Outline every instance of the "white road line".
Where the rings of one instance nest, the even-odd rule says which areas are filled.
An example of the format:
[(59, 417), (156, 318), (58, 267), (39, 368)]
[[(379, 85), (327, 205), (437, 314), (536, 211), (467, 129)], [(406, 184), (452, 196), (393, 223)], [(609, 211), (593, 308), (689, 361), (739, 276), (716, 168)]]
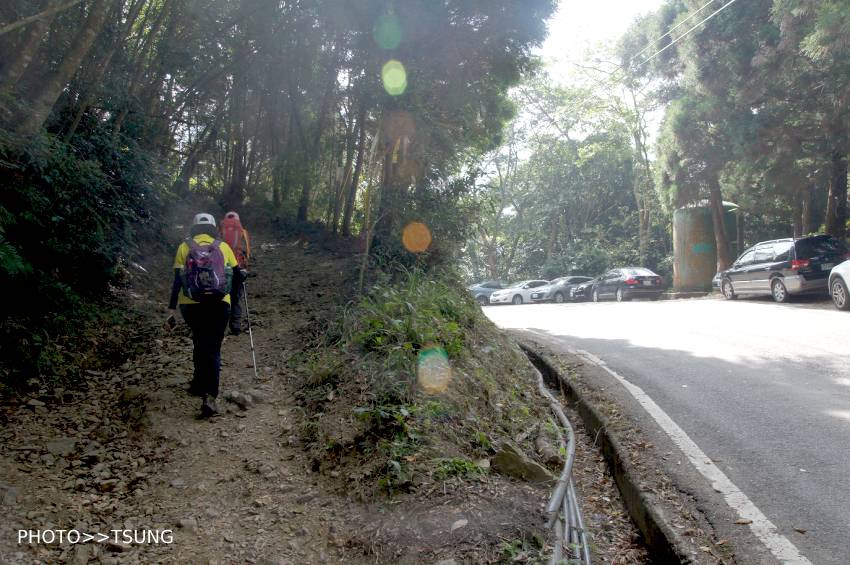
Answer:
[(753, 532), (780, 562), (790, 565), (811, 565), (810, 561), (804, 557), (788, 538), (778, 532), (776, 527), (734, 483), (716, 466), (687, 434), (639, 387), (630, 382), (613, 370), (600, 358), (584, 350), (570, 350), (570, 352), (583, 358), (605, 370), (624, 386), (629, 392), (653, 418), (672, 440), (685, 454), (693, 465), (710, 483), (713, 489), (722, 494), (731, 508), (736, 511), (741, 519), (751, 520), (750, 527)]

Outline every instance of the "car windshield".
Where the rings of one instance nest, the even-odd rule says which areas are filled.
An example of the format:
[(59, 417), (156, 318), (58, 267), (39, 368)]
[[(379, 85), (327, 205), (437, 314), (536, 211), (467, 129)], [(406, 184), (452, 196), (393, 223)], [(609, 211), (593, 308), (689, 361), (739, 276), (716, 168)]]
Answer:
[(528, 280), (524, 280), (512, 284), (508, 287), (506, 288), (518, 288), (530, 282), (532, 282)]

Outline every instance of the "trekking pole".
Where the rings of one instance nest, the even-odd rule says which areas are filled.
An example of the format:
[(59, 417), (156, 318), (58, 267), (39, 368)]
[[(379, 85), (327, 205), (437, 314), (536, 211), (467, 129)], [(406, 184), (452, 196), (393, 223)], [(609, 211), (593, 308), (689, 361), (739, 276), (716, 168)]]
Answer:
[(250, 321), (250, 313), (248, 303), (247, 292), (244, 280), (242, 283), (244, 300), (245, 300), (246, 317), (246, 321), (248, 325), (248, 331), (249, 335), (255, 380), (259, 380), (256, 360), (255, 351), (252, 332), (252, 325)]

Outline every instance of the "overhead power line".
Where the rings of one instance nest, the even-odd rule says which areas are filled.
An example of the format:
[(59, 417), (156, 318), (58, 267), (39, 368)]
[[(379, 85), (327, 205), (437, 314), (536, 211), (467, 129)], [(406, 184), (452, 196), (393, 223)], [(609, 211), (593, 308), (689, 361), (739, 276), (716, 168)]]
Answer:
[(639, 52), (629, 58), (630, 61), (636, 58), (651, 48), (655, 44), (670, 34), (696, 16), (716, 0), (709, 0), (708, 2), (665, 33), (651, 42)]
[(730, 0), (714, 12), (690, 28), (681, 35), (673, 40), (673, 41), (661, 49), (657, 51), (645, 59), (641, 60), (636, 67), (637, 68), (656, 57), (674, 45), (704, 23), (711, 19), (733, 3), (738, 0)]

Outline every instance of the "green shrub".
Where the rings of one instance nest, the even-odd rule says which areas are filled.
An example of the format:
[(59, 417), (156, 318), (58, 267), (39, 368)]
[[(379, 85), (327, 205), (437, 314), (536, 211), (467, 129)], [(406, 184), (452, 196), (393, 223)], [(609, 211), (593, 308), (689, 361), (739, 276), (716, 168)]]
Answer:
[(0, 338), (4, 344), (0, 358), (0, 380), (7, 385), (22, 378), (51, 376), (61, 363), (60, 338), (75, 335), (100, 315), (100, 303), (110, 287), (117, 284), (121, 262), (159, 234), (161, 224), (156, 219), (161, 207), (157, 186), (161, 180), (145, 154), (123, 138), (113, 139), (109, 130), (96, 125), (74, 137), (73, 144), (63, 142), (48, 133), (24, 139), (0, 129), (0, 285), (7, 297), (0, 307)]

